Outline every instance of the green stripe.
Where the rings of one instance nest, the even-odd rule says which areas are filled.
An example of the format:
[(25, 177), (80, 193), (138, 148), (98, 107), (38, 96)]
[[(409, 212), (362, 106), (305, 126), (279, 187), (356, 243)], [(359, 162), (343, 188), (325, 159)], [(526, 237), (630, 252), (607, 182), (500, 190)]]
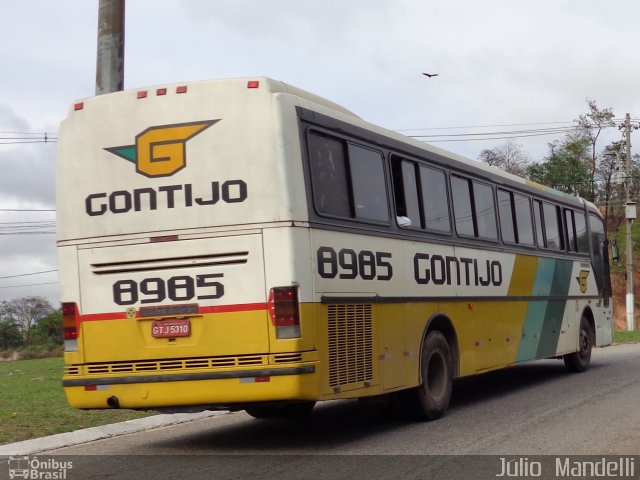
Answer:
[[(559, 338), (566, 304), (566, 300), (556, 300), (547, 302), (547, 306), (544, 318), (544, 324), (542, 329), (540, 343), (537, 352), (537, 358), (546, 358), (556, 355)], [(551, 292), (555, 295), (566, 296), (569, 290), (573, 265), (573, 261), (563, 260), (557, 260), (551, 288)]]
[[(548, 301), (542, 301), (530, 300), (528, 306), (516, 360), (518, 362), (529, 360), (536, 358), (547, 309)], [(555, 259), (545, 258), (539, 258), (535, 277), (532, 289), (531, 296), (549, 296), (552, 290), (556, 261)]]

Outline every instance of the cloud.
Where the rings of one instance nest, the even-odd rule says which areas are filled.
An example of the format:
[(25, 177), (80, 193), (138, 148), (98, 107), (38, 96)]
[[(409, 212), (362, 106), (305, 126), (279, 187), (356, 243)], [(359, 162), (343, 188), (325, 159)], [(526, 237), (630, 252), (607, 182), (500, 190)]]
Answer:
[[(0, 235), (0, 277), (52, 270), (57, 270), (55, 235)], [(29, 285), (37, 283), (57, 282), (57, 272), (47, 274), (0, 279), (0, 301), (27, 295), (37, 295), (44, 296), (55, 304), (58, 300), (58, 285), (35, 286), (27, 288), (15, 288), (16, 285)], [(15, 212), (0, 212), (0, 223), (26, 221), (26, 214)], [(51, 219), (53, 214), (48, 213), (39, 216), (40, 221), (44, 218)], [(34, 219), (33, 214), (28, 218)]]
[[(0, 163), (3, 173), (0, 177), (0, 205), (11, 205), (15, 207), (47, 207), (52, 208), (55, 203), (55, 193), (53, 180), (55, 176), (55, 143), (45, 144), (41, 143), (29, 144), (16, 143), (12, 145), (8, 143), (0, 146)], [(36, 129), (31, 126), (27, 120), (16, 113), (12, 108), (5, 104), (0, 104), (0, 132), (4, 132), (0, 137), (7, 138), (1, 142), (19, 142), (28, 134), (35, 133)], [(39, 135), (38, 140), (45, 138)]]

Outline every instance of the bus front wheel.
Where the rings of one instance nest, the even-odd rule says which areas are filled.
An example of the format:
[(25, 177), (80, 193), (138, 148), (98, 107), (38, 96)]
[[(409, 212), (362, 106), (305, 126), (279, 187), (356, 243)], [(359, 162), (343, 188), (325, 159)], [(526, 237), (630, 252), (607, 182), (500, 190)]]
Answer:
[(418, 387), (408, 390), (397, 392), (394, 399), (395, 407), (399, 412), (406, 414), (417, 420), (435, 420), (443, 416), (449, 404), (452, 390), (453, 378), (453, 370), (451, 349), (444, 335), (439, 331), (432, 331), (427, 336), (422, 347), (420, 367), (421, 375), (421, 383)]
[(591, 326), (587, 318), (583, 316), (580, 323), (579, 340), (579, 351), (569, 354), (563, 356), (565, 367), (569, 372), (574, 373), (583, 372), (587, 370), (590, 364), (591, 354), (594, 341)]

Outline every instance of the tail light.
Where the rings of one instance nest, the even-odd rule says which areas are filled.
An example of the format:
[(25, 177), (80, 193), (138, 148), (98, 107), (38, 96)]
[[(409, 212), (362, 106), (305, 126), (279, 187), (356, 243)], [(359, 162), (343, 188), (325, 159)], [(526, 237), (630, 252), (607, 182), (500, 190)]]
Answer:
[(276, 338), (281, 339), (297, 338), (301, 337), (298, 292), (297, 287), (293, 286), (291, 287), (275, 287), (270, 290), (268, 306), (272, 324), (276, 327)]
[(76, 303), (63, 303), (62, 308), (63, 324), (64, 340), (76, 340), (78, 337), (78, 324), (77, 320), (78, 316), (78, 311)]

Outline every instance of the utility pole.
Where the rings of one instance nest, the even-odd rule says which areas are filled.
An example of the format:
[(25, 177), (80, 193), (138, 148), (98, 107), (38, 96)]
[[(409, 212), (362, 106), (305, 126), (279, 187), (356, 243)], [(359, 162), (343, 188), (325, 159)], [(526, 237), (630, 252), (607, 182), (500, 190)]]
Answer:
[(97, 41), (96, 86), (96, 95), (124, 90), (124, 48), (125, 26), (125, 0), (99, 0), (98, 36)]
[(632, 179), (631, 160), (631, 144), (630, 140), (631, 132), (631, 127), (630, 114), (627, 112), (625, 120), (626, 152), (626, 169), (625, 182), (626, 204), (625, 210), (626, 224), (626, 283), (627, 287), (626, 300), (627, 324), (627, 331), (635, 331), (634, 310), (634, 289), (633, 266), (633, 254), (632, 231), (633, 220), (636, 218), (636, 203), (631, 201), (631, 183)]

